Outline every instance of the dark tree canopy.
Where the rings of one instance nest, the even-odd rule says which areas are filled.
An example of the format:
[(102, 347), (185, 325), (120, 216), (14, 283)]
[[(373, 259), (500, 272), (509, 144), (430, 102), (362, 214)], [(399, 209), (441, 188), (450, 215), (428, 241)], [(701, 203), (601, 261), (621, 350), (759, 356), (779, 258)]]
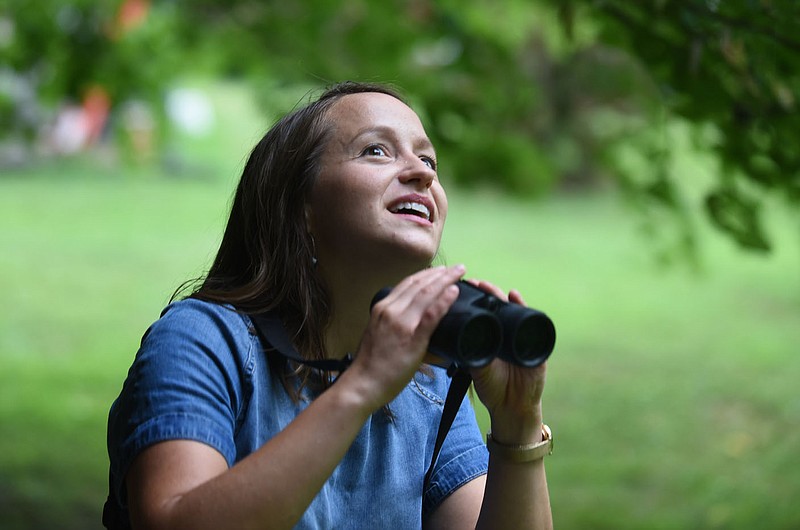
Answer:
[[(638, 59), (659, 86), (659, 93), (668, 111), (695, 124), (713, 126), (714, 138), (705, 145), (717, 155), (720, 164), (716, 187), (706, 196), (705, 205), (713, 222), (747, 248), (765, 250), (769, 248), (768, 238), (761, 227), (759, 212), (763, 192), (782, 196), (795, 206), (800, 199), (800, 115), (797, 108), (800, 91), (800, 4), (791, 0), (730, 2), (708, 0), (704, 1), (596, 2), (583, 13), (602, 23), (598, 42), (626, 50)], [(577, 1), (563, 8), (569, 11), (577, 9)], [(665, 185), (664, 192), (671, 196), (675, 192)]]

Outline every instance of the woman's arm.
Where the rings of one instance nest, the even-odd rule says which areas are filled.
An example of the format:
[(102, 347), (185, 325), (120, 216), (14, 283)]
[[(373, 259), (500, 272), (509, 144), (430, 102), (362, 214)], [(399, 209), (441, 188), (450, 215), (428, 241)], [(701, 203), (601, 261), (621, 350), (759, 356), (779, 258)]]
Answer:
[(315, 400), (284, 430), (259, 449), (228, 470), (224, 457), (211, 447), (198, 442), (177, 440), (160, 443), (149, 448), (134, 460), (127, 477), (129, 507), (133, 528), (192, 528), (291, 528), (299, 519), (341, 459), (371, 412), (371, 407), (353, 386), (339, 382)]
[[(486, 481), (478, 528), (500, 529), (505, 528), (551, 529), (553, 525), (548, 486), (546, 481), (545, 464), (543, 458), (529, 462), (515, 462), (503, 456), (490, 452), (489, 468)], [(508, 445), (523, 445), (542, 441), (541, 428), (535, 437), (514, 437), (508, 439)], [(500, 443), (502, 439), (498, 436), (494, 438)], [(541, 425), (541, 415), (537, 423)]]
[[(427, 530), (481, 528), (494, 529), (551, 529), (553, 525), (545, 468), (544, 459), (521, 463), (505, 460), (502, 455), (490, 454), (488, 475), (477, 478), (464, 485), (447, 498), (436, 511), (431, 514), (425, 525)], [(539, 434), (530, 439), (530, 444), (541, 440), (541, 429)], [(509, 443), (511, 445), (527, 443), (528, 441)], [(526, 440), (520, 437), (515, 439)]]
[(429, 530), (441, 530), (476, 528), (501, 529), (551, 529), (553, 525), (543, 460), (526, 463), (516, 463), (505, 461), (495, 456), (490, 456), (488, 475), (479, 477), (461, 487), (445, 500), (426, 522), (425, 528)]
[(126, 477), (131, 518), (134, 528), (290, 528), (295, 525), (345, 454), (369, 415), (393, 399), (405, 386), (417, 370), (426, 351), (430, 335), (458, 295), (458, 289), (452, 284), (464, 273), (461, 267), (425, 269), (401, 281), (387, 297), (375, 306), (354, 362), (339, 378), (336, 383), (317, 398), (282, 431), (259, 449), (229, 469), (221, 454), (202, 443), (178, 440), (159, 443), (142, 452), (133, 462)]

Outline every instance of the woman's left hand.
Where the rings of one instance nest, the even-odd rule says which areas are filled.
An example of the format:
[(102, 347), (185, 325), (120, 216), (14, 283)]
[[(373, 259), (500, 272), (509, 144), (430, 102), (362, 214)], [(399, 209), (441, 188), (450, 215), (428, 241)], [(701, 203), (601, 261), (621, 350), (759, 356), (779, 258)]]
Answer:
[[(541, 441), (542, 409), (541, 400), (545, 382), (546, 363), (534, 368), (528, 368), (512, 364), (496, 358), (486, 367), (470, 370), (478, 397), (490, 413), (492, 437), (500, 443), (511, 444), (526, 444)], [(499, 288), (488, 282), (471, 280), (472, 284), (500, 299), (513, 303), (525, 305), (519, 292), (511, 290), (508, 296)]]

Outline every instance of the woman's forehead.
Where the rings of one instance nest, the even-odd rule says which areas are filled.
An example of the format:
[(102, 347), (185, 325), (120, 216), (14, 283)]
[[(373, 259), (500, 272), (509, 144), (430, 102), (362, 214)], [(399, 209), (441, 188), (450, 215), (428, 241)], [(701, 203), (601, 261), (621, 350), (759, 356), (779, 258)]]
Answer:
[(395, 125), (413, 126), (422, 128), (421, 121), (415, 112), (399, 99), (387, 94), (371, 92), (348, 94), (335, 103), (330, 112), (330, 118), (339, 128), (346, 127), (357, 129), (362, 129), (372, 127), (388, 127)]
[(339, 141), (346, 144), (355, 139), (371, 132), (380, 133), (384, 136), (404, 137), (416, 145), (433, 147), (417, 114), (403, 102), (388, 94), (369, 92), (345, 95), (330, 109), (329, 117)]

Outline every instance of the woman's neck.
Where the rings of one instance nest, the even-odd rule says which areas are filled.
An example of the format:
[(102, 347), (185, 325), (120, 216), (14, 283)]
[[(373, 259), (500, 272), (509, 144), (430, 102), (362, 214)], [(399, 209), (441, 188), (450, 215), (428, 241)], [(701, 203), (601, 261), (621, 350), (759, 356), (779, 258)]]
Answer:
[[(385, 268), (373, 264), (367, 267), (356, 267), (350, 264), (346, 267), (326, 267), (321, 264), (320, 272), (324, 277), (331, 301), (331, 318), (325, 333), (325, 342), (328, 357), (340, 358), (349, 353), (355, 353), (359, 345), (362, 335), (368, 324), (370, 316), (371, 302), (377, 292), (384, 287), (391, 287), (421, 267), (406, 267), (402, 270), (389, 271)], [(380, 270), (383, 274), (376, 274), (375, 270)]]

